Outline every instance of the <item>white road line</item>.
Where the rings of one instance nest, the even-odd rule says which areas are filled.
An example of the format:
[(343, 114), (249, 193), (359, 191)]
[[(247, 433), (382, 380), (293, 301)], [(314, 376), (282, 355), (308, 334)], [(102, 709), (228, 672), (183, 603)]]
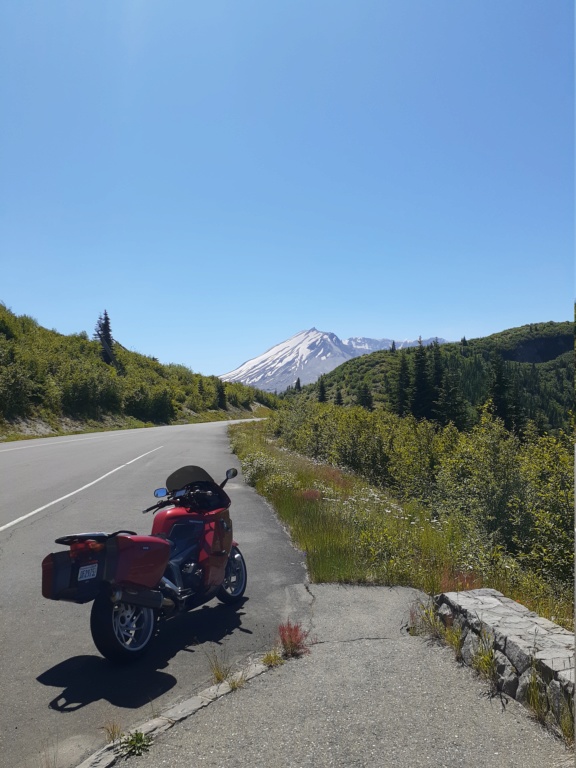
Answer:
[[(33, 448), (59, 445), (72, 442), (89, 441), (98, 439), (102, 439), (109, 435), (100, 435), (97, 437), (78, 438), (69, 440), (58, 440), (54, 437), (54, 442), (49, 441), (49, 437), (40, 443), (32, 445), (23, 445), (11, 448), (0, 449), (0, 453)], [(113, 432), (112, 434), (127, 434), (121, 430), (117, 432)]]
[(164, 447), (160, 446), (131, 460), (122, 465), (119, 466), (80, 488), (57, 499), (4, 525), (0, 527), (0, 532), (5, 530), (34, 515), (35, 515), (51, 506), (60, 502), (92, 486), (114, 473), (148, 455)]

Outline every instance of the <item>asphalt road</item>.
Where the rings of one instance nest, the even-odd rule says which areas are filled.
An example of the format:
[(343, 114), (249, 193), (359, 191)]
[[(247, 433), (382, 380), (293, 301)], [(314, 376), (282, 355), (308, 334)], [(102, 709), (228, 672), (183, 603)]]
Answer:
[(272, 646), (279, 621), (306, 616), (310, 599), (304, 588), (303, 557), (293, 546), (266, 503), (244, 484), (241, 474), (227, 484), (235, 535), (245, 556), (248, 572), (246, 600), (239, 610), (215, 602), (165, 623), (151, 655), (129, 668), (116, 669), (101, 658), (93, 645), (89, 628), (90, 607), (45, 600), (41, 595), (41, 561), (48, 552), (60, 549), (53, 539), (67, 533), (125, 528), (147, 533), (153, 520), (140, 511), (154, 502), (152, 491), (163, 484), (167, 475), (182, 464), (199, 464), (219, 482), (228, 467), (241, 467), (229, 447), (226, 423), (216, 423), (103, 433), (0, 444), (0, 473), (2, 489), (0, 504), (0, 636), (1, 664), (0, 751), (2, 765), (18, 768), (68, 768), (105, 743), (105, 727), (113, 722), (124, 730), (211, 683), (208, 656), (210, 649), (238, 666)]

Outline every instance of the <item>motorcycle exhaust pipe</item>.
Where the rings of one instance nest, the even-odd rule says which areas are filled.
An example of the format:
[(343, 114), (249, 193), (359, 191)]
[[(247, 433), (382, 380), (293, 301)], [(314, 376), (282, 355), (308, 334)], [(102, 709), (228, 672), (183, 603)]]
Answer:
[(164, 597), (160, 591), (152, 590), (144, 590), (135, 592), (131, 592), (126, 590), (118, 589), (113, 592), (111, 598), (113, 603), (122, 602), (149, 608), (157, 610), (161, 608), (163, 603)]
[(181, 604), (182, 598), (179, 594), (179, 589), (175, 584), (165, 577), (163, 577), (160, 582), (163, 589), (168, 590), (172, 595), (173, 597), (163, 596), (162, 607), (170, 611), (174, 610), (177, 604)]

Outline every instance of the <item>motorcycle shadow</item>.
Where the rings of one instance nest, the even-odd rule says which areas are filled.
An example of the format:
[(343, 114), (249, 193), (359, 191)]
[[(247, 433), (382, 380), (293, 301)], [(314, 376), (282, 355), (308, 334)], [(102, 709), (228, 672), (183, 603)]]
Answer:
[(167, 692), (177, 684), (177, 679), (172, 675), (159, 670), (168, 666), (170, 660), (181, 651), (194, 652), (201, 650), (204, 643), (222, 644), (223, 639), (236, 631), (251, 632), (241, 627), (241, 617), (245, 614), (239, 610), (241, 603), (234, 606), (219, 605), (211, 608), (206, 606), (162, 622), (159, 633), (147, 654), (135, 662), (125, 665), (114, 665), (100, 656), (90, 655), (76, 656), (59, 663), (44, 672), (36, 678), (40, 684), (63, 689), (61, 693), (49, 702), (49, 708), (62, 713), (71, 713), (102, 699), (119, 708), (137, 709), (150, 703)]
[(248, 598), (244, 598), (233, 606), (220, 604), (213, 606), (206, 605), (184, 614), (175, 616), (165, 621), (152, 654), (158, 659), (159, 667), (163, 660), (162, 666), (166, 666), (171, 658), (181, 651), (194, 652), (202, 648), (202, 644), (210, 642), (220, 645), (225, 637), (232, 635), (237, 631), (252, 634), (251, 630), (242, 627), (242, 618), (245, 614), (241, 609)]

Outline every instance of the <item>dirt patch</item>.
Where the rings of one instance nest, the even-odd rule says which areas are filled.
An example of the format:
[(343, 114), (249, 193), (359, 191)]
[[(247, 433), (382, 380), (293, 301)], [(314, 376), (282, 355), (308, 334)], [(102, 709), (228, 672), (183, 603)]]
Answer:
[[(131, 429), (165, 425), (161, 424), (144, 423), (130, 416), (106, 415), (99, 419), (89, 419), (83, 420), (66, 417), (53, 417), (48, 421), (39, 417), (19, 418), (8, 421), (0, 421), (0, 442), (44, 437), (124, 429)], [(269, 412), (260, 405), (257, 410), (253, 405), (251, 410), (246, 410), (230, 406), (226, 411), (210, 411), (197, 413), (187, 410), (180, 419), (175, 420), (172, 424), (184, 424), (222, 420), (251, 418), (255, 415), (261, 415), (259, 411)]]
[(13, 436), (32, 437), (38, 437), (58, 434), (58, 432), (46, 422), (40, 419), (24, 419), (20, 418), (9, 422), (4, 422), (0, 428), (0, 440), (5, 440)]
[(51, 419), (50, 422), (38, 417), (20, 418), (8, 421), (0, 422), (0, 441), (9, 441), (30, 438), (61, 435), (136, 427), (142, 427), (146, 425), (133, 419), (127, 419), (119, 417), (106, 416), (99, 420), (82, 420), (65, 417)]

